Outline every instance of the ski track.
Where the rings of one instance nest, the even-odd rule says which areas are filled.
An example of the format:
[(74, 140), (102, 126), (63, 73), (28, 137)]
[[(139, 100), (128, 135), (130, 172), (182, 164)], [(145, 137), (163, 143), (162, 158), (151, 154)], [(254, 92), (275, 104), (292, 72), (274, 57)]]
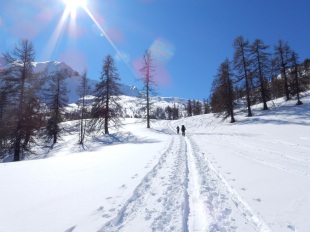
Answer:
[[(197, 230), (193, 229), (193, 231), (208, 231), (212, 232), (219, 231), (227, 231), (225, 232), (234, 231), (272, 231), (263, 219), (256, 215), (244, 199), (230, 186), (228, 182), (215, 168), (206, 158), (203, 153), (199, 152), (199, 149), (191, 137), (189, 135), (186, 139), (188, 146), (192, 147), (192, 152), (188, 152), (193, 167), (191, 177), (192, 179), (196, 178), (198, 183), (200, 203), (199, 202), (198, 207), (201, 203), (205, 204), (203, 208), (207, 210), (207, 225), (201, 225), (202, 229)], [(239, 225), (243, 224), (245, 228), (239, 228), (234, 224), (237, 220)], [(189, 197), (195, 198), (195, 194)], [(245, 223), (240, 223), (241, 220)]]
[[(309, 168), (309, 163), (307, 163), (303, 160), (296, 159), (290, 156), (285, 155), (285, 154), (268, 149), (263, 148), (256, 144), (252, 144), (247, 142), (246, 144), (238, 139), (233, 138), (237, 136), (221, 136), (221, 139), (225, 140), (227, 144), (228, 143), (232, 145), (231, 147), (236, 147), (236, 149), (230, 149), (236, 154), (242, 156), (246, 158), (267, 166), (291, 173), (293, 173), (310, 179), (310, 175)], [(290, 165), (294, 164), (300, 168), (294, 169), (279, 164), (281, 159), (287, 161), (284, 163), (289, 163)], [(264, 159), (257, 158), (262, 156), (263, 154), (267, 154), (269, 159), (268, 162)], [(271, 158), (275, 159), (275, 163), (270, 160)], [(298, 171), (301, 169), (306, 171)], [(256, 152), (260, 155), (255, 155)], [(253, 151), (250, 153), (247, 151)]]
[[(187, 220), (182, 216), (188, 213), (188, 204), (186, 200), (187, 194), (186, 195), (187, 174), (185, 144), (181, 142), (181, 138), (178, 136), (173, 136), (172, 140), (168, 149), (165, 153), (163, 153), (159, 161), (147, 175), (143, 179), (141, 183), (136, 188), (131, 196), (120, 210), (115, 218), (106, 223), (98, 232), (126, 231), (186, 231)], [(140, 218), (144, 218), (144, 223), (139, 223)], [(183, 224), (178, 223), (183, 220)]]
[[(191, 232), (214, 232), (218, 231), (227, 232), (243, 231), (252, 232), (267, 232), (271, 231), (263, 219), (256, 215), (244, 199), (234, 190), (220, 173), (215, 168), (200, 151), (194, 140), (189, 136), (184, 137), (180, 135), (175, 134), (173, 126), (169, 123), (165, 123), (163, 129), (158, 132), (170, 133), (172, 137), (169, 147), (161, 156), (158, 162), (153, 168), (143, 179), (133, 192), (132, 196), (129, 198), (119, 211), (116, 217), (104, 224), (98, 232), (104, 232), (159, 231), (166, 232), (170, 231)], [(237, 220), (239, 227), (235, 224)]]

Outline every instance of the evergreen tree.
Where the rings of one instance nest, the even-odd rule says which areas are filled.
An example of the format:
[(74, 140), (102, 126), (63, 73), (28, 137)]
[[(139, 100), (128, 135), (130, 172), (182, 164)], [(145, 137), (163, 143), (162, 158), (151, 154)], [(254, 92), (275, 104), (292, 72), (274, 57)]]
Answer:
[(172, 120), (173, 114), (173, 109), (168, 105), (165, 109), (166, 115), (167, 113), (167, 118), (168, 120)]
[(155, 95), (156, 93), (155, 88), (156, 84), (154, 78), (155, 67), (154, 66), (154, 60), (151, 51), (145, 51), (143, 58), (143, 62), (142, 67), (140, 70), (141, 75), (143, 75), (138, 79), (142, 82), (143, 86), (144, 97), (146, 102), (146, 108), (147, 128), (150, 128), (150, 112), (151, 108), (150, 99), (151, 95)]
[(217, 112), (218, 112), (224, 115), (224, 118), (230, 117), (231, 119), (231, 123), (235, 122), (234, 115), (234, 94), (233, 89), (232, 78), (233, 74), (232, 73), (230, 61), (227, 58), (220, 66), (217, 73), (216, 77), (213, 82), (212, 85), (213, 92), (212, 97), (213, 102), (212, 103), (212, 109), (215, 108)]
[(179, 109), (176, 105), (175, 103), (174, 103), (172, 111), (173, 116), (173, 120), (175, 120), (179, 119)]
[(104, 61), (101, 74), (100, 81), (96, 86), (95, 94), (96, 98), (92, 110), (91, 114), (92, 119), (90, 123), (90, 130), (100, 129), (104, 126), (104, 133), (109, 135), (109, 123), (112, 122), (114, 126), (118, 126), (122, 123), (120, 121), (121, 111), (120, 113), (121, 107), (117, 101), (119, 100), (119, 95), (121, 94), (119, 81), (120, 81), (119, 75), (113, 59), (111, 55), (107, 55)]
[(33, 45), (29, 40), (26, 39), (20, 40), (12, 52), (4, 54), (5, 62), (10, 65), (5, 72), (7, 86), (10, 86), (9, 91), (4, 92), (2, 91), (1, 97), (5, 98), (6, 109), (7, 109), (6, 113), (10, 120), (10, 125), (7, 132), (10, 146), (14, 153), (14, 161), (18, 161), (22, 159), (23, 152), (33, 134), (35, 127), (29, 120), (35, 112), (34, 110), (30, 109), (32, 100), (38, 98), (34, 94), (38, 91), (33, 88), (37, 87), (34, 73), (32, 63), (35, 57), (35, 53)]
[(165, 115), (165, 111), (160, 107), (156, 107), (155, 114), (155, 118), (158, 119), (166, 119)]
[(66, 80), (65, 71), (61, 70), (54, 73), (49, 77), (50, 79), (49, 86), (46, 92), (46, 97), (47, 105), (49, 109), (49, 117), (47, 121), (46, 130), (46, 139), (53, 139), (53, 144), (57, 143), (57, 141), (60, 136), (61, 129), (59, 124), (64, 120), (65, 111), (65, 107), (68, 102), (68, 96), (67, 98), (68, 93), (65, 80)]
[(250, 97), (252, 85), (251, 87), (252, 80), (251, 79), (250, 66), (249, 51), (250, 53), (249, 41), (244, 39), (241, 35), (234, 40), (234, 41), (233, 45), (235, 50), (234, 55), (234, 68), (237, 72), (236, 78), (237, 77), (237, 82), (241, 83), (241, 87), (245, 89), (247, 106), (248, 112), (248, 117), (252, 117), (251, 105), (251, 101)]
[(252, 60), (251, 64), (253, 68), (252, 72), (254, 76), (257, 80), (260, 91), (260, 94), (263, 105), (263, 110), (268, 110), (267, 101), (269, 99), (268, 92), (268, 81), (267, 77), (269, 76), (270, 70), (270, 54), (265, 51), (270, 47), (266, 45), (265, 45), (263, 41), (259, 39), (256, 39), (250, 47), (250, 52)]
[(284, 82), (284, 90), (285, 96), (287, 101), (290, 100), (290, 94), (288, 77), (287, 75), (289, 67), (290, 67), (290, 58), (291, 50), (287, 42), (285, 44), (281, 39), (277, 42), (279, 43), (274, 47), (275, 53), (275, 57), (277, 64), (279, 73), (281, 73), (281, 76)]
[(303, 63), (304, 75), (309, 81), (310, 79), (310, 59), (305, 59)]
[(9, 105), (9, 95), (12, 88), (8, 82), (7, 79), (5, 70), (0, 70), (0, 158), (2, 158), (7, 151), (8, 147), (7, 148), (8, 136), (10, 130), (8, 126), (12, 124), (9, 121), (10, 117), (8, 113)]
[(302, 66), (302, 70), (301, 77), (300, 81), (301, 91), (305, 91), (310, 89), (310, 59), (305, 59), (301, 66)]
[(187, 112), (187, 116), (192, 116), (193, 115), (192, 102), (191, 100), (188, 100), (186, 110)]
[(300, 105), (304, 103), (300, 100), (300, 94), (301, 90), (300, 83), (299, 79), (301, 75), (300, 74), (300, 66), (298, 60), (298, 56), (293, 50), (292, 52), (292, 56), (291, 58), (292, 62), (292, 66), (291, 71), (293, 78), (293, 89), (295, 94), (296, 92), (297, 99), (297, 103), (295, 104)]
[(87, 112), (86, 103), (85, 99), (86, 95), (90, 94), (90, 87), (88, 81), (87, 74), (86, 70), (82, 75), (79, 86), (77, 90), (77, 92), (80, 98), (79, 106), (80, 108), (80, 127), (79, 140), (79, 144), (84, 144), (84, 140), (86, 131), (86, 116)]
[(207, 114), (211, 112), (210, 105), (208, 101), (209, 100), (203, 99), (203, 113), (206, 114)]
[(193, 103), (194, 101), (193, 108), (193, 114), (196, 115), (201, 115), (202, 113), (202, 104), (201, 102), (197, 100), (196, 102), (194, 99)]

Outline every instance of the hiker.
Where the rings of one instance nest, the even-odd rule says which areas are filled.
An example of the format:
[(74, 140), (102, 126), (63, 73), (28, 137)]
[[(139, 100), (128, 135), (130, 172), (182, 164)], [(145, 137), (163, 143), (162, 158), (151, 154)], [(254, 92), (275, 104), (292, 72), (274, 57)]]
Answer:
[(179, 134), (179, 130), (180, 130), (179, 126), (176, 127), (177, 131), (177, 134)]
[(184, 125), (182, 125), (181, 129), (183, 137), (184, 135), (185, 137), (185, 131), (186, 129)]

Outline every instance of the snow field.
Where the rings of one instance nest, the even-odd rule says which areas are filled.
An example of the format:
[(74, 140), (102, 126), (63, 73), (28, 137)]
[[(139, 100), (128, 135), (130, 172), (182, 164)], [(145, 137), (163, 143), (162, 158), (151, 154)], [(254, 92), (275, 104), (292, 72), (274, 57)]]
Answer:
[[(210, 115), (196, 116), (173, 121), (153, 121), (151, 129), (146, 129), (145, 123), (135, 119), (126, 119), (122, 128), (118, 131), (111, 130), (111, 135), (98, 134), (87, 138), (85, 150), (77, 145), (78, 135), (73, 122), (64, 123), (63, 138), (51, 149), (47, 147), (36, 147), (36, 157), (30, 157), (28, 161), (0, 164), (1, 191), (0, 204), (0, 232), (52, 232), (56, 231), (77, 232), (101, 231), (99, 232), (126, 231), (144, 232), (151, 231), (212, 232), (218, 231), (225, 232), (308, 232), (310, 227), (310, 180), (310, 93), (303, 100), (305, 104), (299, 108), (293, 106), (291, 102), (274, 101), (276, 107), (263, 113), (258, 109), (253, 110), (254, 114), (252, 118), (243, 117), (241, 112), (236, 117), (238, 123), (232, 124)], [(175, 133), (176, 125), (186, 125), (186, 138)]]

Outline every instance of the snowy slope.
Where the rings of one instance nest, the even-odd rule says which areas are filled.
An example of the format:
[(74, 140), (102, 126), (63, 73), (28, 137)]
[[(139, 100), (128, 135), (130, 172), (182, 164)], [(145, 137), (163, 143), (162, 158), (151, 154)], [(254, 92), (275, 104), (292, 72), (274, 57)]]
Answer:
[[(242, 232), (263, 231), (288, 232), (296, 231), (308, 232), (310, 227), (310, 194), (310, 92), (304, 94), (303, 106), (295, 106), (295, 101), (284, 102), (280, 99), (269, 104), (272, 109), (264, 113), (259, 105), (255, 108), (253, 118), (244, 117), (245, 113), (241, 110), (236, 117), (237, 123), (232, 124), (210, 115), (195, 116), (174, 121), (154, 121), (151, 125), (153, 129), (146, 129), (146, 124), (135, 119), (126, 119), (122, 128), (109, 135), (98, 134), (87, 138), (85, 150), (77, 144), (78, 134), (74, 122), (63, 123), (65, 129), (62, 139), (52, 150), (46, 147), (38, 147), (36, 151), (38, 155), (27, 161), (0, 164), (1, 187), (0, 208), (0, 231), (18, 232), (55, 231), (100, 231), (104, 232), (115, 231), (197, 231), (201, 232), (230, 231)], [(187, 128), (186, 137), (176, 134), (175, 127), (184, 124)]]

